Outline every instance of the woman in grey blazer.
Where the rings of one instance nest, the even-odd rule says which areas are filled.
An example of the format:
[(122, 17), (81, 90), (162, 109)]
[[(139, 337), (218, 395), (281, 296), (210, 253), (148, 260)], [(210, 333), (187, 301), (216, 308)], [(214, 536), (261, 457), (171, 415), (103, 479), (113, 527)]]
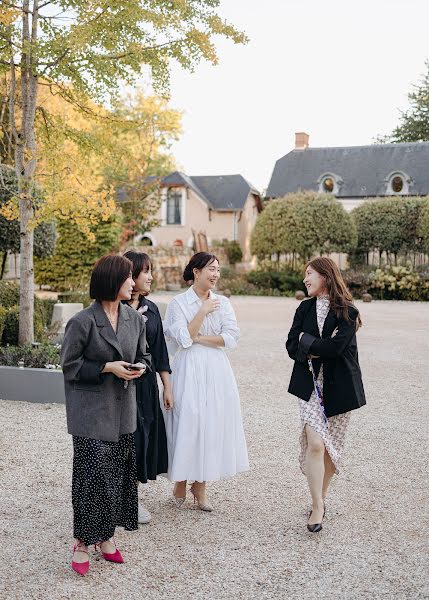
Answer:
[(96, 302), (76, 315), (68, 322), (61, 351), (61, 363), (64, 375), (68, 432), (73, 436), (73, 466), (72, 499), (74, 518), (74, 536), (76, 540), (73, 551), (72, 569), (84, 576), (89, 568), (88, 546), (94, 543), (105, 559), (114, 562), (124, 562), (112, 539), (116, 525), (129, 530), (137, 529), (138, 501), (135, 450), (133, 436), (137, 424), (134, 380), (150, 369), (150, 356), (146, 351), (145, 321), (140, 314), (120, 301), (130, 299), (134, 284), (131, 274), (132, 263), (120, 255), (107, 255), (98, 260), (92, 272), (90, 286), (90, 295)]

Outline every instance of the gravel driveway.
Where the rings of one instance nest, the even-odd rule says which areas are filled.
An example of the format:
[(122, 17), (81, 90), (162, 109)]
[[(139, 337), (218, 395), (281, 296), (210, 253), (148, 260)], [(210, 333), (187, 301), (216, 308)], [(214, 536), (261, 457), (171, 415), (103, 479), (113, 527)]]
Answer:
[(217, 510), (210, 514), (196, 510), (189, 500), (180, 511), (171, 504), (171, 486), (163, 479), (140, 488), (140, 494), (153, 514), (152, 522), (131, 533), (118, 530), (116, 539), (127, 563), (120, 565), (92, 561), (90, 572), (83, 580), (71, 571), (71, 438), (66, 434), (64, 406), (1, 401), (0, 422), (0, 598), (6, 600), (75, 600), (242, 599), (417, 600), (429, 597), (428, 574), (428, 511), (429, 303), (379, 302), (359, 305), (365, 325), (358, 335), (368, 406), (353, 412), (341, 474), (334, 482), (322, 533), (308, 534), (305, 524), (309, 501), (305, 480), (297, 467), (299, 420), (296, 402), (286, 391), (292, 365), (283, 346), (297, 303), (294, 299), (242, 297), (232, 299), (243, 334), (238, 350), (230, 355), (239, 385), (251, 464), (251, 472), (210, 486), (210, 497)]

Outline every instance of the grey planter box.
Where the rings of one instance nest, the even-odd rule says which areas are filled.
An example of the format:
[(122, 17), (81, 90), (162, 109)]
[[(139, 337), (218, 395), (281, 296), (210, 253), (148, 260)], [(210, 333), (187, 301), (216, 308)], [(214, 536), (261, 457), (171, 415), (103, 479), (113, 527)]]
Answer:
[(0, 366), (0, 398), (4, 400), (14, 400), (41, 403), (65, 403), (63, 372), (62, 371), (34, 368), (25, 368)]

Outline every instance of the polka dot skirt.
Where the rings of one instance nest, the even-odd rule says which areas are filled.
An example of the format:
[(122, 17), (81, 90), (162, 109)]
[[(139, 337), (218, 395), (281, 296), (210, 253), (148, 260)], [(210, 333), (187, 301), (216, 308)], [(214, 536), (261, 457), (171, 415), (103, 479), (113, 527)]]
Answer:
[(74, 451), (73, 462), (72, 499), (74, 515), (74, 537), (88, 545), (107, 540), (114, 536), (115, 526), (121, 526), (128, 530), (136, 530), (138, 526), (138, 503), (135, 450), (133, 434), (121, 435), (118, 442), (112, 442), (73, 436), (73, 447)]

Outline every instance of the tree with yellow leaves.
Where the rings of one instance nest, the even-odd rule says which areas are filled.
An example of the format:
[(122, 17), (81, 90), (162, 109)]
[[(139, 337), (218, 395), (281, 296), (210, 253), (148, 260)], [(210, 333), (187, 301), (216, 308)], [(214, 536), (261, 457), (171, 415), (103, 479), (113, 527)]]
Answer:
[[(53, 208), (64, 218), (75, 216), (82, 226), (100, 217), (108, 218), (114, 208), (101, 184), (101, 179), (93, 181), (89, 191), (78, 180), (72, 190), (66, 185), (61, 188), (65, 173), (71, 173), (85, 146), (85, 135), (79, 135), (79, 150), (70, 150), (71, 164), (56, 159), (54, 164), (48, 155), (41, 156), (36, 134), (38, 117), (49, 122), (49, 115), (40, 108), (38, 95), (40, 87), (45, 87), (52, 95), (58, 95), (77, 110), (83, 117), (93, 114), (92, 102), (102, 105), (114, 101), (122, 82), (133, 84), (144, 68), (149, 68), (156, 88), (164, 91), (168, 88), (169, 62), (174, 59), (186, 69), (192, 69), (202, 58), (216, 63), (217, 59), (213, 41), (214, 36), (221, 35), (241, 44), (246, 41), (246, 36), (221, 19), (216, 12), (220, 0), (2, 0), (0, 11), (0, 71), (7, 74), (7, 91), (10, 139), (6, 143), (12, 148), (19, 189), (17, 201), (20, 223), (21, 250), (20, 277), (21, 281), (19, 343), (32, 342), (34, 276), (33, 271), (33, 232), (35, 221), (45, 218), (45, 205), (36, 210), (34, 199), (35, 181), (56, 174), (59, 188), (53, 198)], [(87, 159), (87, 170), (92, 173), (91, 158)], [(93, 141), (87, 135), (89, 147)]]

